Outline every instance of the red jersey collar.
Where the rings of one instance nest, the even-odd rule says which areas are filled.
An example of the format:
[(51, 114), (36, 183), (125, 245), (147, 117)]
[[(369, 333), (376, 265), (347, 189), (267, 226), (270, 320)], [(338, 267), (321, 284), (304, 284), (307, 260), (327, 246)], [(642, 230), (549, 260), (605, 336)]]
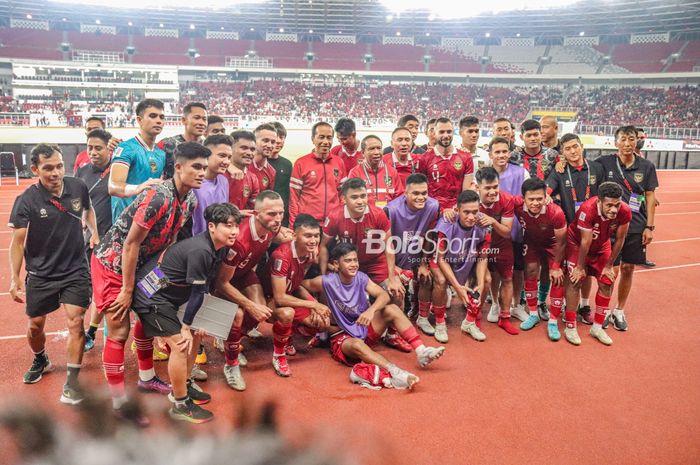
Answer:
[(347, 207), (348, 206), (344, 206), (344, 217), (345, 219), (349, 219), (355, 223), (360, 223), (363, 221), (366, 214), (369, 213), (369, 205), (367, 205), (364, 211), (362, 216), (358, 219), (356, 219), (352, 218)]

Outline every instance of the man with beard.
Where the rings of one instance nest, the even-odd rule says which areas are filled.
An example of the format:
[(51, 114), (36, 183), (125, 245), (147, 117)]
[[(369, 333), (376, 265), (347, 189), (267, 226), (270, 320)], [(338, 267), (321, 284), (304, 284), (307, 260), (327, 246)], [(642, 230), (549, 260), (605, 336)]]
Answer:
[(272, 155), (277, 144), (277, 132), (275, 127), (270, 124), (261, 124), (255, 129), (256, 145), (256, 149), (252, 164), (249, 166), (249, 170), (258, 178), (258, 182), (261, 190), (274, 190), (276, 171), (268, 161)]
[(232, 177), (230, 168), (225, 175), (228, 181), (229, 191), (228, 201), (238, 207), (244, 216), (250, 215), (253, 208), (253, 204), (255, 199), (261, 190), (257, 176), (252, 173), (249, 168), (253, 161), (256, 148), (256, 142), (255, 135), (251, 132), (243, 130), (233, 131), (231, 136), (233, 143), (231, 161), (231, 165), (244, 174), (242, 178)]

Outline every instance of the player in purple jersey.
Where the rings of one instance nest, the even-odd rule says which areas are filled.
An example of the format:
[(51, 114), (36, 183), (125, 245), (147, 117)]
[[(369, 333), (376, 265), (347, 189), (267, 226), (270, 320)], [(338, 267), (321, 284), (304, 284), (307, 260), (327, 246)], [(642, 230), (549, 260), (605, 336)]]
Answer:
[[(433, 260), (434, 288), (440, 290), (440, 294), (445, 300), (447, 284), (451, 285), (466, 308), (466, 315), (461, 325), (461, 330), (480, 342), (487, 338), (480, 329), (481, 296), (491, 286), (487, 275), (487, 258), (490, 245), (491, 227), (484, 228), (476, 224), (479, 213), (479, 196), (475, 191), (468, 190), (461, 193), (457, 200), (458, 220), (453, 223), (440, 218), (435, 228), (438, 236), (437, 245), (437, 252)], [(443, 322), (444, 331), (446, 337), (446, 327)], [(435, 303), (446, 305), (444, 301)], [(440, 328), (436, 324), (436, 331)]]
[[(359, 361), (376, 365), (387, 370), (391, 374), (393, 388), (410, 389), (419, 381), (418, 377), (400, 368), (372, 349), (378, 342), (386, 328), (393, 327), (414, 348), (419, 366), (424, 367), (444, 354), (444, 347), (428, 347), (424, 345), (417, 331), (408, 319), (396, 305), (390, 304), (390, 297), (386, 291), (369, 279), (367, 275), (359, 271), (359, 263), (356, 246), (349, 243), (339, 243), (330, 253), (329, 261), (338, 271), (305, 281), (301, 284), (310, 292), (323, 293), (338, 329), (331, 337), (331, 354), (339, 362), (351, 365)], [(370, 305), (368, 295), (375, 301)]]

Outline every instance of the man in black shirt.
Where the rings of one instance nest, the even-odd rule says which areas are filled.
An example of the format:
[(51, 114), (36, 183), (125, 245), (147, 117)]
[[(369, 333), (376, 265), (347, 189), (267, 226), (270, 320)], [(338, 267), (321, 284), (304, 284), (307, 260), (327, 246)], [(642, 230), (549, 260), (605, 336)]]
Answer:
[[(279, 122), (274, 122), (270, 124), (275, 127), (277, 135), (277, 143), (270, 158), (268, 158), (268, 162), (276, 170), (275, 181), (273, 190), (279, 194), (282, 198), (284, 205), (289, 206), (289, 193), (291, 173), (293, 166), (292, 162), (286, 158), (281, 156), (280, 153), (284, 146), (287, 135), (286, 128)], [(288, 227), (289, 219), (289, 212), (286, 208), (282, 224), (284, 227)]]
[(14, 230), (10, 247), (11, 280), (10, 295), (14, 301), (22, 303), (22, 284), (20, 277), (23, 260), (26, 260), (26, 312), (29, 318), (28, 341), (34, 355), (34, 361), (24, 376), (24, 384), (37, 383), (45, 372), (51, 371), (52, 366), (45, 352), (45, 338), (44, 328), (47, 315), (56, 310), (63, 304), (67, 317), (68, 334), (67, 349), (67, 378), (60, 401), (72, 405), (82, 402), (84, 395), (77, 380), (82, 361), (84, 342), (83, 318), (91, 297), (91, 281), (82, 240), (82, 223), (87, 224), (91, 232), (90, 247), (98, 243), (98, 238), (94, 211), (91, 206), (88, 189), (83, 181), (73, 178), (64, 178), (65, 169), (60, 149), (56, 145), (39, 144), (31, 151), (31, 170), (40, 181), (30, 187), (16, 199), (11, 213), (9, 225)]
[[(147, 337), (161, 337), (170, 348), (168, 371), (172, 387), (170, 399), (174, 404), (169, 413), (172, 418), (197, 423), (209, 422), (213, 417), (212, 413), (198, 406), (209, 401), (207, 397), (190, 398), (188, 394), (188, 377), (192, 370), (200, 340), (200, 335), (193, 335), (190, 327), (203, 302), (204, 296), (228, 250), (234, 244), (238, 234), (241, 215), (236, 207), (228, 203), (216, 203), (208, 206), (203, 214), (207, 223), (207, 230), (195, 236), (176, 243), (141, 267), (136, 274), (137, 285), (132, 306), (139, 317)], [(178, 316), (178, 308), (187, 303), (182, 322)], [(154, 283), (160, 279), (166, 281), (153, 286), (144, 282)]]
[(635, 265), (644, 265), (646, 261), (646, 246), (652, 242), (653, 237), (656, 202), (655, 193), (658, 183), (655, 166), (649, 161), (635, 154), (637, 139), (637, 132), (635, 126), (622, 126), (615, 131), (615, 144), (619, 153), (600, 157), (596, 161), (604, 167), (605, 181), (614, 181), (622, 187), (623, 199), (632, 209), (632, 218), (623, 248), (615, 264), (619, 265), (620, 279), (617, 291), (617, 306), (606, 319), (607, 324), (611, 319), (615, 330), (626, 331), (628, 327), (624, 310), (631, 288)]

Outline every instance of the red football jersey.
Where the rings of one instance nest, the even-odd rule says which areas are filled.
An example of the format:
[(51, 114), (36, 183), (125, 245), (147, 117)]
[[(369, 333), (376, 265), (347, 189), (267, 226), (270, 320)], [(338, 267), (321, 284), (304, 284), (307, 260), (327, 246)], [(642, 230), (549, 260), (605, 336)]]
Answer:
[(307, 257), (300, 258), (297, 253), (294, 241), (281, 244), (272, 254), (268, 262), (262, 281), (262, 284), (266, 297), (273, 297), (272, 280), (277, 279), (286, 279), (287, 283), (286, 292), (291, 295), (300, 287), (306, 273), (312, 264), (316, 262), (317, 258), (317, 253)]
[(239, 278), (252, 271), (255, 266), (265, 254), (276, 235), (275, 233), (268, 231), (264, 237), (258, 236), (255, 226), (255, 217), (251, 216), (241, 222), (239, 233), (234, 244), (230, 249), (224, 262), (230, 266), (236, 267), (234, 274), (234, 278)]
[(358, 249), (358, 257), (361, 267), (372, 266), (387, 267), (384, 247), (379, 245), (379, 241), (384, 242), (385, 235), (390, 234), (390, 221), (382, 210), (376, 207), (368, 205), (361, 219), (357, 220), (352, 219), (346, 207), (334, 211), (329, 217), (329, 221), (323, 229), (324, 234), (341, 242), (348, 242), (354, 244)]
[[(504, 218), (514, 218), (514, 199), (512, 195), (500, 190), (498, 198), (494, 204), (488, 207), (487, 207), (481, 203), (479, 208), (481, 213), (483, 213), (494, 218), (499, 222)], [(510, 234), (507, 238), (501, 236), (494, 231), (492, 234), (492, 238), (491, 243), (493, 248), (504, 247), (511, 247), (511, 241)]]
[(382, 208), (390, 201), (404, 193), (404, 186), (396, 171), (391, 165), (387, 165), (381, 160), (377, 171), (372, 170), (365, 161), (362, 161), (348, 173), (348, 179), (357, 177), (363, 180), (366, 184), (369, 204)]
[(264, 158), (262, 166), (257, 166), (254, 160), (248, 168), (248, 171), (257, 177), (258, 183), (260, 187), (260, 191), (273, 189), (275, 184), (276, 172), (275, 168)]
[(418, 167), (418, 171), (426, 175), (428, 179), (429, 196), (434, 198), (439, 201), (441, 209), (452, 208), (456, 205), (457, 197), (462, 191), (463, 182), (466, 176), (473, 174), (474, 170), (472, 157), (469, 153), (456, 149), (448, 156), (442, 156), (437, 154), (434, 148), (429, 150), (420, 157)]
[(337, 156), (339, 158), (343, 161), (345, 168), (345, 172), (347, 173), (359, 163), (363, 160), (364, 156), (362, 151), (358, 150), (353, 154), (348, 153), (342, 145), (339, 145), (332, 147), (330, 151), (331, 155)]
[(596, 254), (610, 246), (610, 239), (616, 232), (618, 227), (630, 223), (632, 216), (630, 207), (626, 203), (621, 202), (617, 217), (613, 220), (609, 220), (603, 217), (597, 203), (598, 197), (594, 196), (584, 202), (579, 208), (576, 213), (574, 221), (570, 224), (567, 233), (567, 241), (578, 248), (581, 239), (580, 230), (592, 230), (593, 238), (589, 251), (589, 255)]
[(541, 212), (537, 215), (533, 215), (526, 210), (522, 197), (515, 197), (515, 213), (524, 232), (524, 242), (530, 245), (542, 248), (550, 248), (554, 243), (554, 231), (563, 228), (567, 226), (565, 215), (560, 207), (553, 203), (543, 206)]
[(393, 152), (386, 154), (383, 158), (383, 162), (387, 165), (391, 166), (396, 170), (401, 181), (404, 187), (406, 186), (406, 181), (409, 176), (414, 173), (417, 172), (419, 159), (420, 156), (416, 154), (411, 153), (410, 152), (406, 162), (401, 162), (397, 156)]
[(247, 169), (242, 179), (238, 180), (234, 180), (227, 171), (225, 175), (229, 184), (229, 202), (241, 209), (253, 209), (255, 199), (260, 192), (261, 191), (257, 176), (252, 173), (250, 169)]

